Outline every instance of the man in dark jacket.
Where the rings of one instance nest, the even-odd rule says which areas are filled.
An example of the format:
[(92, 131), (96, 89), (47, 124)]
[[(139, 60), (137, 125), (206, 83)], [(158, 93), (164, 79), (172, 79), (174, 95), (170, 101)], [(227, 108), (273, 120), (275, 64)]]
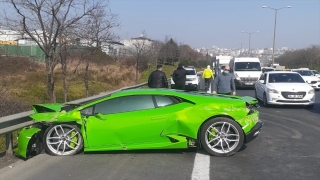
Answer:
[(148, 87), (151, 88), (168, 88), (168, 82), (166, 76), (166, 75), (162, 70), (162, 65), (157, 65), (157, 70), (153, 71), (149, 76), (148, 81)]
[(230, 69), (231, 68), (227, 65), (224, 70), (222, 74), (218, 74), (218, 75), (214, 80), (212, 87), (212, 93), (215, 94), (219, 94), (234, 95), (234, 96), (236, 95), (236, 91), (234, 79), (234, 75), (231, 73), (229, 73)]
[(174, 71), (172, 76), (174, 83), (175, 83), (174, 88), (175, 89), (185, 90), (186, 76), (187, 75), (189, 75), (189, 72), (186, 70), (184, 68), (182, 63), (181, 62), (178, 66), (178, 68)]

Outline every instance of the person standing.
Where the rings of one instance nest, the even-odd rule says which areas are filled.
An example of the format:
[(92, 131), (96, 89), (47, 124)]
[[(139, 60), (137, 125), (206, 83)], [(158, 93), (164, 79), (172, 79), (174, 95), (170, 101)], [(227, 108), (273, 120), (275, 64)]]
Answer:
[(162, 70), (162, 65), (157, 65), (157, 70), (153, 71), (149, 76), (148, 81), (148, 87), (151, 88), (168, 88), (168, 82), (166, 76), (166, 75)]
[(182, 63), (179, 63), (178, 67), (173, 73), (172, 78), (175, 84), (174, 89), (176, 89), (185, 90), (186, 76), (187, 75), (189, 75), (189, 72), (188, 71), (184, 69), (184, 67)]
[(235, 97), (236, 93), (236, 90), (235, 85), (234, 78), (233, 74), (228, 71), (230, 71), (230, 67), (231, 66), (227, 65), (224, 70), (223, 73), (217, 75), (215, 79), (214, 80), (212, 87), (212, 94), (219, 94), (234, 95)]
[(205, 80), (205, 91), (208, 91), (211, 84), (212, 79), (214, 79), (213, 72), (210, 68), (210, 65), (208, 65), (206, 69), (204, 69), (202, 76)]

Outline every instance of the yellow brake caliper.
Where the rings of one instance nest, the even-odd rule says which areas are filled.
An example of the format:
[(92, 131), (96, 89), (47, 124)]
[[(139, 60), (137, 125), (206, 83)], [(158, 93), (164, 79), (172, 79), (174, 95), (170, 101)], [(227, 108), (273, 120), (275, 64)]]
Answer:
[(215, 137), (217, 133), (219, 131), (214, 128), (213, 128), (209, 131), (212, 133), (209, 133), (208, 141), (209, 140), (210, 141), (215, 138)]
[[(73, 137), (72, 139), (71, 139), (73, 142), (70, 142), (70, 144), (69, 145), (74, 148), (76, 144), (74, 143), (73, 142), (77, 142), (78, 139), (76, 135), (76, 131), (73, 131), (71, 132), (71, 137)], [(73, 136), (74, 136), (74, 137)]]

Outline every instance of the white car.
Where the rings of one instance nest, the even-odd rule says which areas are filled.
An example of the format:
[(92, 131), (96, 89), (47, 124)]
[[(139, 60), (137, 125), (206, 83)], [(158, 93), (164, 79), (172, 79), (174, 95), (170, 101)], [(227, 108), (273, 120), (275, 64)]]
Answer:
[(320, 78), (320, 73), (319, 72), (315, 70), (311, 70), (315, 75), (316, 76), (319, 78)]
[(320, 79), (316, 76), (315, 75), (311, 70), (306, 70), (296, 69), (292, 69), (291, 71), (299, 73), (307, 83), (315, 89), (318, 90), (320, 90)]
[(315, 101), (315, 90), (307, 83), (304, 80), (300, 74), (296, 72), (284, 71), (271, 71), (265, 73), (261, 75), (260, 79), (255, 83), (255, 98), (262, 101), (264, 106), (272, 105), (304, 105), (308, 108), (313, 108)]
[[(185, 70), (189, 71), (189, 75), (186, 76), (186, 82), (185, 86), (187, 88), (185, 89), (192, 90), (198, 91), (199, 89), (199, 84), (200, 80), (198, 75), (197, 74), (196, 69), (193, 67), (186, 67), (183, 69), (187, 69)], [(171, 79), (171, 89), (174, 89), (175, 84), (172, 78)]]

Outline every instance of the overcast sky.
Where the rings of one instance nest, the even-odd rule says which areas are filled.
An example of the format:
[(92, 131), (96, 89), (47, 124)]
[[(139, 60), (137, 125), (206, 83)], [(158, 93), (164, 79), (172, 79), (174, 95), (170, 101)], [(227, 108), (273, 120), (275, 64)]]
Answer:
[(229, 48), (241, 48), (237, 42), (244, 42), (243, 47), (248, 47), (249, 35), (241, 32), (244, 31), (250, 32), (255, 31), (260, 31), (251, 35), (251, 47), (256, 48), (261, 48), (272, 47), (275, 10), (263, 8), (261, 6), (267, 6), (277, 8), (288, 6), (293, 6), (290, 9), (286, 8), (278, 11), (277, 20), (276, 47), (304, 48), (314, 44), (320, 45), (320, 0), (110, 0), (110, 5), (111, 9), (114, 13), (118, 14), (121, 22), (121, 28), (113, 30), (123, 39), (127, 39), (139, 36), (144, 29), (150, 39), (164, 40), (165, 35), (169, 35), (180, 42), (188, 44), (193, 48), (208, 47), (214, 46)]

